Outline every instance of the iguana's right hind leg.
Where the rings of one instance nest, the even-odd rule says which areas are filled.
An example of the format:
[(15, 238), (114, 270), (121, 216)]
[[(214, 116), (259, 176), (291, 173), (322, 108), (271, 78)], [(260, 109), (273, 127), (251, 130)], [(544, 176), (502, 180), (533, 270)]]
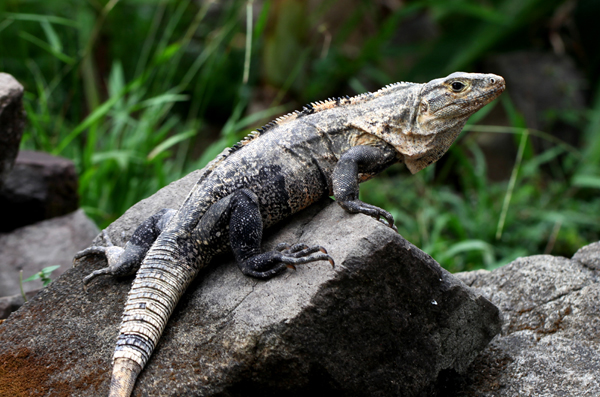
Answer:
[(195, 232), (197, 240), (203, 241), (209, 245), (211, 240), (227, 231), (228, 225), (229, 242), (240, 269), (245, 275), (262, 279), (268, 279), (281, 273), (289, 267), (293, 268), (297, 265), (322, 260), (328, 260), (333, 266), (333, 260), (323, 247), (317, 246), (310, 247), (304, 244), (297, 244), (292, 246), (288, 244), (280, 244), (273, 251), (262, 252), (261, 246), (263, 226), (258, 199), (254, 193), (248, 189), (240, 189), (211, 206), (199, 223)]
[(74, 261), (88, 255), (95, 254), (105, 255), (109, 266), (95, 271), (83, 279), (84, 286), (97, 277), (103, 275), (108, 275), (120, 277), (134, 274), (139, 268), (146, 254), (158, 236), (166, 226), (177, 211), (172, 209), (165, 208), (148, 218), (136, 229), (131, 238), (126, 244), (124, 248), (114, 246), (110, 240), (107, 233), (103, 231), (104, 238), (108, 245), (107, 247), (96, 246), (90, 247), (77, 253), (74, 257)]

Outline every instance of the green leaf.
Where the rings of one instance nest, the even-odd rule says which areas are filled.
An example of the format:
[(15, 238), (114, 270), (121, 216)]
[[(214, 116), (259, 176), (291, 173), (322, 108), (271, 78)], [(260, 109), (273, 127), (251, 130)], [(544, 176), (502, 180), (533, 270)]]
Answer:
[(141, 76), (129, 84), (119, 93), (111, 97), (101, 105), (98, 107), (89, 115), (66, 136), (52, 152), (54, 155), (58, 155), (79, 135), (84, 131), (92, 126), (106, 116), (111, 109), (124, 95), (130, 91), (140, 87), (146, 79), (146, 76)]
[(160, 105), (167, 103), (181, 102), (189, 99), (189, 96), (185, 95), (179, 94), (166, 93), (143, 101), (133, 107), (132, 110), (133, 111), (139, 110), (145, 107), (148, 107)]
[(136, 157), (133, 151), (129, 150), (113, 150), (97, 153), (92, 154), (92, 164), (96, 165), (101, 163), (107, 160), (114, 160), (118, 165), (121, 171), (125, 171), (130, 163), (135, 162)]
[(55, 49), (50, 45), (36, 37), (26, 32), (22, 31), (19, 32), (19, 36), (28, 41), (34, 44), (47, 51), (53, 55), (60, 60), (70, 65), (75, 63), (76, 61), (75, 59)]
[(41, 272), (42, 273), (45, 275), (50, 275), (51, 273), (61, 267), (59, 266), (61, 265), (53, 265), (55, 266), (50, 266), (42, 269)]
[(38, 272), (24, 280), (22, 281), (24, 282), (33, 281), (41, 278), (42, 273), (40, 272)]
[(161, 53), (157, 54), (154, 61), (156, 66), (171, 60), (176, 53), (181, 49), (181, 44), (179, 43), (173, 43), (165, 48)]
[(470, 239), (472, 240), (468, 240), (462, 241), (452, 245), (445, 253), (440, 256), (440, 263), (446, 258), (450, 258), (459, 254), (464, 253), (475, 251), (480, 251), (483, 257), (483, 260), (486, 267), (491, 266), (494, 262), (494, 247), (490, 244), (482, 240)]
[(46, 22), (59, 24), (76, 28), (80, 27), (77, 22), (72, 20), (60, 17), (48, 15), (29, 14), (19, 13), (3, 13), (2, 16), (8, 19), (19, 20), (23, 21)]
[(44, 268), (39, 272), (38, 272), (24, 280), (22, 281), (25, 282), (32, 281), (34, 280), (47, 278), (51, 273), (60, 267), (59, 265), (53, 265), (55, 266), (51, 266)]
[(40, 23), (52, 48), (58, 53), (62, 53), (62, 44), (57, 34), (48, 20), (44, 20)]
[(585, 188), (593, 188), (600, 189), (600, 176), (594, 175), (584, 175), (578, 174), (573, 177), (572, 181), (572, 185), (575, 186)]
[(196, 134), (196, 130), (190, 130), (178, 134), (171, 137), (167, 139), (158, 145), (148, 154), (147, 158), (150, 162), (152, 160), (162, 152), (166, 150), (176, 144), (192, 137)]

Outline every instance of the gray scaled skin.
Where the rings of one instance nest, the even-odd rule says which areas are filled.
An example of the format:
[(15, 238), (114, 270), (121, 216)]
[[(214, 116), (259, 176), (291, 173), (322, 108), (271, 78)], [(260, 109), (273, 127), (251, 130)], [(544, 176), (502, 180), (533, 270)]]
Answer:
[(276, 119), (220, 155), (210, 163), (178, 211), (165, 209), (150, 217), (140, 225), (124, 248), (114, 246), (89, 248), (77, 254), (75, 260), (90, 254), (105, 254), (109, 267), (94, 272), (84, 279), (84, 285), (99, 275), (122, 276), (137, 273), (128, 297), (114, 355), (114, 364), (109, 396), (127, 397), (131, 394), (137, 378), (152, 353), (177, 302), (200, 269), (216, 254), (230, 248), (243, 274), (266, 280), (298, 264), (323, 260), (334, 262), (323, 247), (282, 244), (272, 251), (261, 252), (262, 230), (327, 196), (333, 196), (346, 211), (370, 215), (395, 230), (393, 217), (387, 211), (359, 200), (359, 184), (398, 162), (404, 162), (413, 174), (437, 160), (445, 153), (462, 129), (468, 117), (500, 95), (505, 89), (504, 79), (498, 75), (457, 73), (424, 84), (395, 83), (376, 92), (312, 103), (301, 110)]

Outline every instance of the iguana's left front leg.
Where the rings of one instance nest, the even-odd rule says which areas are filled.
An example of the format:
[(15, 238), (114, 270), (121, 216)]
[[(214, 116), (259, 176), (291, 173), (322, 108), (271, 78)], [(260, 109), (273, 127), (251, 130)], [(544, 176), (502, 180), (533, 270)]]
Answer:
[(398, 161), (396, 152), (393, 148), (386, 146), (354, 146), (344, 153), (336, 165), (332, 176), (333, 190), (336, 201), (342, 208), (351, 213), (362, 213), (370, 216), (380, 221), (397, 232), (393, 217), (390, 213), (376, 206), (363, 202), (358, 199), (359, 195), (359, 173), (377, 173), (388, 167)]

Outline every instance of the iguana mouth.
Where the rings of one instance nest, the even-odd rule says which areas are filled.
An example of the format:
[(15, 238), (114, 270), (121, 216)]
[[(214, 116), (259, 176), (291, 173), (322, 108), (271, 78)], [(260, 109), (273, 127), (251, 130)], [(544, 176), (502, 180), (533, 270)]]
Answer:
[[(458, 103), (462, 104), (466, 103), (468, 104), (472, 104), (481, 102), (481, 106), (484, 106), (496, 99), (499, 95), (503, 93), (506, 87), (505, 82), (490, 90), (485, 92), (478, 96), (473, 98), (466, 98), (459, 100), (457, 100), (454, 104)], [(454, 103), (449, 103), (449, 104), (438, 109), (438, 111), (452, 105)]]
[(506, 86), (505, 82), (503, 81), (502, 83), (495, 88), (475, 98), (475, 100), (482, 98), (490, 99), (488, 100), (491, 101), (498, 97), (505, 90)]

